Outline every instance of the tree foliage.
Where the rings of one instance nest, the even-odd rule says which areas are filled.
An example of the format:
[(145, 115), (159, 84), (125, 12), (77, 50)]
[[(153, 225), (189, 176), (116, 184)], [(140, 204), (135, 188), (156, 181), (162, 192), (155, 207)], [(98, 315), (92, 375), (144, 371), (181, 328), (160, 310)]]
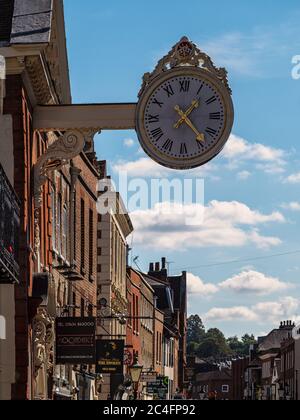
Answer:
[(188, 331), (187, 334), (187, 339), (188, 343), (187, 348), (188, 355), (196, 355), (202, 358), (214, 358), (214, 359), (232, 356), (244, 356), (248, 355), (250, 346), (256, 342), (254, 335), (246, 334), (240, 339), (236, 336), (226, 339), (222, 331), (216, 328), (213, 328), (206, 331), (203, 323), (201, 319), (198, 315), (193, 315), (188, 319), (187, 326)]

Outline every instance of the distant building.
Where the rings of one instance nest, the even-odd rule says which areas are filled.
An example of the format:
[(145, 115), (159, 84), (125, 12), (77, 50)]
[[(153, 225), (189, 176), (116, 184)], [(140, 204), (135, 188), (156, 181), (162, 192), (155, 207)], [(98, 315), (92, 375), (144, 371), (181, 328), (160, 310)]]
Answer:
[[(178, 356), (178, 360), (175, 361), (176, 375), (178, 382), (178, 391), (183, 393), (188, 385), (185, 381), (184, 375), (187, 364), (186, 358), (187, 340), (187, 283), (186, 272), (184, 272), (178, 276), (169, 276), (168, 274), (166, 258), (162, 258), (162, 265), (160, 268), (160, 263), (150, 264), (148, 275), (150, 284), (154, 287), (155, 290), (158, 290), (165, 286), (167, 303), (169, 300), (171, 308), (165, 309), (159, 306), (160, 309), (165, 311), (165, 319), (168, 324), (171, 331), (175, 328), (178, 334)], [(158, 280), (158, 284), (155, 285), (154, 279)]]
[(279, 395), (279, 398), (287, 399), (292, 400), (296, 400), (298, 392), (297, 387), (299, 386), (297, 383), (296, 362), (296, 343), (291, 334), (282, 341), (280, 350), (281, 358), (280, 384), (280, 388), (282, 395)]
[(232, 362), (232, 392), (233, 400), (238, 401), (244, 400), (245, 396), (245, 392), (246, 376), (245, 378), (246, 372), (247, 367), (248, 369), (249, 363), (249, 357), (245, 357), (243, 358), (233, 359)]
[(281, 347), (283, 342), (289, 338), (295, 325), (290, 321), (286, 322), (282, 322), (279, 328), (274, 330), (264, 338), (260, 344), (259, 343), (257, 354), (262, 364), (261, 389), (261, 398), (265, 400), (280, 400), (280, 390), (281, 366), (282, 366), (281, 359)]
[[(128, 310), (127, 291), (127, 272), (126, 274), (128, 245), (126, 239), (133, 232), (133, 228), (130, 218), (119, 193), (114, 190), (110, 182), (110, 178), (106, 176), (106, 162), (102, 162), (100, 170), (102, 177), (102, 186), (99, 192), (99, 198), (106, 202), (104, 196), (109, 195), (108, 203), (106, 211), (98, 215), (97, 251), (98, 257), (97, 265), (98, 307), (98, 318), (97, 335), (99, 339), (108, 340), (126, 340), (127, 333), (126, 320), (125, 316)], [(106, 374), (104, 377), (104, 382), (101, 386), (99, 395), (100, 399), (105, 400), (108, 395), (114, 395), (119, 387), (123, 382), (123, 376)], [(105, 305), (102, 304), (104, 298)]]
[(231, 369), (220, 369), (218, 370), (209, 372), (205, 372), (197, 374), (193, 386), (193, 396), (195, 399), (199, 399), (228, 400), (233, 400), (233, 392), (232, 373)]
[(129, 368), (134, 362), (136, 359), (142, 365), (142, 356), (140, 332), (141, 330), (141, 319), (139, 319), (140, 306), (141, 298), (141, 277), (139, 273), (132, 269), (133, 268), (127, 267), (127, 294), (128, 314), (127, 327), (126, 340), (125, 361), (125, 365), (126, 371), (125, 373), (129, 375)]
[(300, 401), (300, 341), (299, 339), (295, 341), (295, 399), (298, 401)]

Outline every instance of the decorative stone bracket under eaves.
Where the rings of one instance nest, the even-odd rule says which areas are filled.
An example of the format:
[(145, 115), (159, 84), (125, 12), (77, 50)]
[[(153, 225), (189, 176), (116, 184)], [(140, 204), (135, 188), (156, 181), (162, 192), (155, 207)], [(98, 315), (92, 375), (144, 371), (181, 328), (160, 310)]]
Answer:
[(136, 103), (125, 103), (123, 104), (104, 104), (70, 105), (37, 106), (34, 111), (33, 127), (35, 131), (44, 132), (61, 132), (62, 134), (55, 142), (50, 145), (45, 153), (40, 157), (35, 166), (34, 171), (34, 188), (35, 208), (39, 209), (41, 205), (41, 196), (42, 188), (53, 171), (60, 169), (83, 151), (86, 150), (93, 150), (93, 141), (95, 134), (105, 130), (122, 130), (135, 129), (135, 125)]

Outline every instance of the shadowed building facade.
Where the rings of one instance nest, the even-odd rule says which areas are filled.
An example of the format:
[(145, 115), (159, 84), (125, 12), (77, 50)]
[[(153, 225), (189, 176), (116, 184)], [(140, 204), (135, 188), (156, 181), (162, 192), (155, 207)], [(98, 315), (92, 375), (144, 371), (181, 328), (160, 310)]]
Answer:
[[(55, 338), (54, 323), (57, 316), (66, 315), (96, 315), (97, 215), (96, 211), (98, 167), (93, 150), (88, 148), (71, 162), (65, 147), (50, 159), (43, 160), (42, 156), (46, 151), (53, 150), (53, 145), (62, 134), (53, 129), (46, 133), (34, 131), (34, 110), (36, 106), (70, 104), (71, 98), (66, 45), (63, 5), (62, 0), (0, 0), (0, 55), (5, 56), (6, 68), (5, 95), (1, 128), (0, 151), (5, 163), (5, 170), (21, 204), (20, 211), (19, 283), (5, 290), (6, 302), (11, 302), (7, 325), (9, 338), (6, 342), (9, 347), (10, 360), (5, 360), (12, 377), (5, 383), (6, 390), (3, 399), (53, 399), (53, 389), (67, 393), (69, 398), (73, 397), (73, 389), (77, 385), (71, 368), (55, 367)], [(1, 287), (0, 305), (4, 294)]]

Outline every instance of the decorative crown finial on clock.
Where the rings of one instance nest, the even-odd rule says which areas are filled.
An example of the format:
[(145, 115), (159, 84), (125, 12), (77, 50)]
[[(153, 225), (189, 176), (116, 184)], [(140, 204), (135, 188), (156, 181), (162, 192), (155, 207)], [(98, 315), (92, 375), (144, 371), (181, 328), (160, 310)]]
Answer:
[(201, 68), (211, 73), (219, 79), (224, 85), (230, 94), (232, 94), (231, 88), (230, 88), (227, 76), (227, 72), (225, 68), (219, 68), (215, 66), (211, 58), (207, 54), (203, 52), (186, 36), (183, 36), (180, 40), (171, 50), (167, 55), (160, 59), (157, 65), (152, 73), (148, 72), (143, 77), (143, 84), (138, 96), (141, 97), (141, 96), (149, 84), (158, 76), (167, 71), (178, 67), (187, 66), (191, 66)]

